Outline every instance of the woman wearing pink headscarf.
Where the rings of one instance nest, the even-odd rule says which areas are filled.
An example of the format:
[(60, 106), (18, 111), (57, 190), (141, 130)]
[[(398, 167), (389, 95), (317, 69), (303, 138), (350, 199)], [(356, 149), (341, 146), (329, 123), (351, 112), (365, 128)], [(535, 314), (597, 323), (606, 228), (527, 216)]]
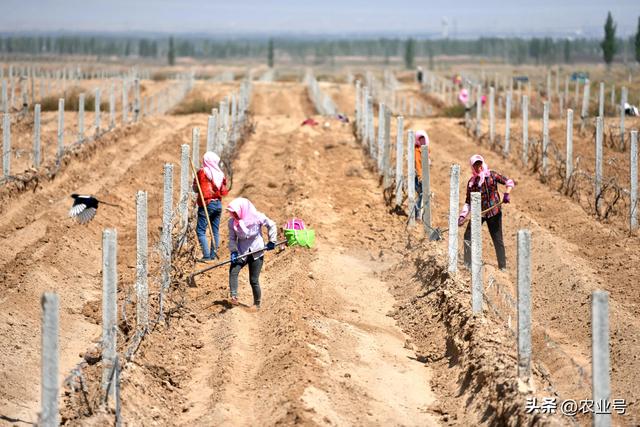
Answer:
[[(238, 276), (241, 269), (248, 264), (249, 268), (250, 283), (252, 290), (255, 308), (259, 310), (261, 302), (261, 290), (259, 282), (259, 278), (263, 262), (264, 249), (269, 250), (274, 249), (277, 237), (277, 230), (276, 223), (257, 210), (253, 204), (246, 198), (237, 198), (230, 202), (227, 208), (231, 216), (228, 223), (229, 233), (229, 249), (231, 253), (231, 260), (229, 282), (232, 304), (238, 305)], [(266, 226), (268, 230), (269, 242), (265, 245), (262, 235), (262, 226)], [(256, 251), (260, 251), (255, 254), (244, 256), (242, 255)]]
[[(193, 190), (198, 193), (198, 187), (197, 178), (205, 200), (205, 205), (203, 205), (201, 197), (198, 195), (197, 201), (198, 209), (196, 232), (204, 256), (198, 261), (205, 262), (215, 259), (217, 250), (219, 243), (219, 226), (222, 209), (221, 198), (229, 193), (226, 187), (226, 179), (222, 171), (219, 166), (220, 159), (218, 155), (212, 152), (205, 152), (203, 159), (203, 167), (198, 171), (193, 183)], [(213, 240), (210, 246), (206, 235), (207, 225), (207, 214), (213, 230)]]
[[(472, 175), (467, 184), (465, 204), (458, 219), (458, 226), (462, 226), (470, 212), (470, 197), (472, 192), (479, 192), (481, 196), (481, 211), (487, 211), (482, 217), (481, 221), (487, 223), (494, 246), (498, 262), (498, 267), (506, 270), (506, 259), (502, 231), (502, 214), (500, 205), (510, 203), (510, 192), (515, 185), (514, 181), (494, 171), (490, 170), (481, 155), (475, 154), (469, 159)], [(464, 263), (469, 269), (471, 264), (471, 230), (469, 224), (465, 230), (464, 239)], [(501, 202), (497, 184), (502, 184), (507, 186)]]

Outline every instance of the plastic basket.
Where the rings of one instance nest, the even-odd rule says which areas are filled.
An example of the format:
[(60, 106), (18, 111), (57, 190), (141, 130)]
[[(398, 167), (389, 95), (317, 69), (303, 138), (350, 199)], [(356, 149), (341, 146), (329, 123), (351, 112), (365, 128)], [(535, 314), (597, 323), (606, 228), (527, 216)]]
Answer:
[(311, 229), (304, 229), (300, 230), (290, 229), (284, 229), (284, 235), (287, 241), (288, 246), (294, 246), (298, 245), (304, 247), (311, 248), (315, 243), (315, 231)]
[(297, 230), (302, 230), (306, 229), (304, 221), (298, 218), (293, 218), (289, 220), (288, 220), (284, 228), (284, 229)]

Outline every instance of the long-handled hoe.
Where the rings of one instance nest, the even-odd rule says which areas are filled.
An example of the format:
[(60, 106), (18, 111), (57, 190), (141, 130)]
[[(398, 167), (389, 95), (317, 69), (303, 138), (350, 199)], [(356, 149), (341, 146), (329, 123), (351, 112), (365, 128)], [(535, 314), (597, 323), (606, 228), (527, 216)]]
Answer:
[[(276, 242), (275, 246), (279, 246), (283, 245), (288, 246), (299, 246), (309, 248), (313, 247), (315, 243), (315, 231), (311, 229), (305, 229), (304, 222), (298, 219), (294, 219), (287, 222), (287, 227), (284, 228), (285, 239)], [(196, 287), (195, 276), (202, 274), (221, 266), (232, 263), (230, 259), (194, 272), (188, 276), (187, 282), (190, 287)], [(244, 254), (238, 256), (239, 259), (265, 250), (264, 248)]]
[[(230, 264), (232, 262), (230, 259), (211, 266), (209, 266), (200, 270), (196, 271), (190, 275), (187, 280), (190, 287), (196, 287), (195, 276), (205, 273), (211, 270), (224, 265)], [(245, 257), (265, 250), (265, 248), (250, 252), (238, 256), (238, 260)], [(276, 246), (284, 245), (287, 244), (287, 240), (281, 240), (276, 243)]]

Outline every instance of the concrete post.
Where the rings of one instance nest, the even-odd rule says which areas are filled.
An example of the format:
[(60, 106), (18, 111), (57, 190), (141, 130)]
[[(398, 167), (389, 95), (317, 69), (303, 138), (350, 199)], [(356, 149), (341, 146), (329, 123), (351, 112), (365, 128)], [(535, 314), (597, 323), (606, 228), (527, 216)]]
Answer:
[(11, 148), (11, 129), (10, 113), (4, 113), (3, 118), (3, 157), (2, 155), (3, 163), (3, 178), (7, 179), (10, 175)]
[(547, 177), (548, 165), (548, 155), (549, 133), (549, 109), (550, 101), (545, 101), (543, 105), (543, 126), (542, 149), (542, 173), (543, 177)]
[(494, 103), (495, 93), (495, 88), (490, 86), (489, 93), (489, 139), (491, 144), (493, 145), (495, 138), (495, 107)]
[(475, 134), (476, 138), (480, 138), (481, 132), (482, 126), (481, 128), (482, 110), (482, 85), (477, 85), (476, 106), (476, 125)]
[(590, 81), (586, 79), (583, 91), (583, 96), (581, 114), (581, 123), (580, 130), (582, 134), (588, 118), (588, 113), (590, 93)]
[(84, 139), (84, 121), (85, 99), (85, 95), (86, 94), (82, 93), (79, 96), (79, 100), (78, 123), (78, 141), (83, 143)]
[(472, 310), (474, 314), (482, 314), (483, 290), (482, 265), (482, 246), (481, 223), (481, 194), (478, 192), (471, 192), (471, 253), (472, 259), (471, 263), (472, 289)]
[(596, 117), (596, 146), (595, 153), (596, 151), (595, 168), (595, 206), (596, 212), (599, 212), (599, 197), (601, 193), (602, 189), (603, 158), (603, 121), (602, 117)]
[(391, 179), (390, 160), (391, 156), (390, 151), (391, 151), (390, 142), (391, 113), (390, 108), (386, 107), (384, 117), (384, 139), (382, 159), (382, 173), (384, 178), (383, 181), (383, 186), (386, 190), (391, 184)]
[(41, 377), (41, 411), (38, 425), (45, 427), (57, 427), (59, 424), (59, 383), (58, 381), (59, 369), (59, 299), (56, 293), (44, 293), (41, 298), (42, 316), (42, 320)]
[(458, 221), (459, 190), (460, 166), (456, 164), (451, 166), (450, 177), (450, 190), (449, 213), (448, 253), (448, 258), (449, 262), (448, 266), (448, 270), (451, 274), (457, 272), (458, 244), (457, 219)]
[(611, 424), (611, 414), (603, 413), (611, 397), (610, 380), (610, 362), (609, 339), (609, 322), (608, 291), (597, 290), (592, 293), (592, 398), (594, 402), (594, 409), (600, 409), (600, 411), (595, 410), (593, 414), (593, 427), (609, 427)]
[(355, 90), (355, 108), (354, 112), (356, 120), (355, 127), (356, 125), (356, 138), (362, 138), (361, 131), (361, 84), (360, 80), (356, 80), (355, 85), (356, 89)]
[(568, 183), (571, 176), (573, 172), (573, 112), (572, 108), (567, 110), (566, 129), (566, 167), (565, 182)]
[[(117, 233), (115, 229), (105, 229), (103, 232), (103, 263), (102, 267), (103, 277), (102, 325), (102, 361), (103, 365), (102, 380), (102, 391), (106, 392), (109, 387), (114, 362), (117, 355), (116, 347), (117, 339)], [(109, 389), (114, 391), (114, 386)]]
[(430, 187), (430, 170), (429, 159), (428, 146), (424, 145), (420, 147), (422, 170), (422, 219), (426, 234), (430, 233), (431, 229), (431, 215), (430, 194), (431, 196)]
[(605, 90), (605, 86), (604, 82), (600, 82), (599, 87), (599, 117), (604, 117)]
[(60, 98), (58, 102), (58, 121), (57, 140), (58, 142), (57, 151), (58, 163), (64, 152), (64, 98)]
[(160, 318), (163, 319), (164, 307), (164, 295), (170, 286), (171, 276), (172, 239), (172, 233), (173, 178), (173, 164), (164, 164), (164, 183), (163, 202), (162, 225), (161, 239), (162, 261), (161, 269), (162, 273), (160, 299)]
[(621, 151), (625, 151), (625, 115), (624, 106), (627, 101), (628, 92), (626, 87), (622, 87), (621, 91), (620, 110), (620, 147)]
[(235, 147), (237, 140), (238, 135), (237, 134), (237, 100), (235, 94), (232, 95), (231, 108), (231, 139)]
[(24, 114), (26, 114), (28, 110), (29, 103), (28, 102), (28, 98), (27, 81), (23, 79), (21, 87), (22, 103), (22, 110)]
[(367, 120), (368, 131), (367, 132), (368, 137), (367, 146), (369, 155), (372, 156), (373, 154), (375, 138), (374, 119), (373, 96), (369, 95), (367, 100), (368, 104), (367, 108), (369, 114)]
[(403, 178), (403, 117), (398, 115), (397, 120), (396, 152), (396, 170), (395, 175), (396, 183), (395, 202), (396, 206), (401, 206), (403, 193), (402, 191), (404, 179)]
[(110, 112), (109, 129), (111, 129), (115, 128), (115, 107), (116, 109), (115, 90), (114, 83), (112, 83), (111, 86), (110, 90), (109, 105)]
[(522, 132), (522, 160), (525, 166), (528, 166), (528, 103), (529, 99), (526, 95), (522, 97), (522, 127), (523, 125)]
[(531, 379), (532, 334), (531, 299), (531, 237), (530, 230), (518, 230), (517, 239), (517, 297), (518, 319), (518, 376), (521, 381), (529, 383)]
[(374, 158), (376, 161), (379, 176), (382, 174), (382, 159), (384, 140), (384, 125), (385, 103), (379, 103), (378, 125), (377, 148), (376, 147)]
[(368, 140), (368, 121), (369, 111), (368, 106), (369, 92), (369, 88), (365, 86), (363, 89), (362, 106), (361, 134), (361, 141), (364, 145)]
[(94, 101), (95, 99), (94, 106), (94, 110), (95, 112), (94, 123), (96, 137), (99, 134), (101, 122), (101, 118), (100, 116), (101, 112), (100, 108), (101, 98), (101, 92), (100, 88), (96, 88), (95, 90)]
[(181, 221), (181, 229), (180, 238), (186, 240), (186, 232), (188, 220), (188, 206), (190, 191), (189, 179), (191, 172), (190, 170), (189, 145), (183, 144), (181, 147), (181, 158), (180, 191), (179, 214)]
[(407, 183), (408, 205), (409, 226), (413, 226), (415, 223), (416, 194), (415, 196), (415, 171), (414, 148), (415, 135), (413, 130), (408, 130), (407, 155)]
[(126, 78), (123, 78), (122, 83), (122, 124), (125, 125), (128, 121), (128, 94), (127, 83)]
[(638, 228), (638, 130), (632, 130), (631, 133), (630, 162), (630, 231), (633, 232)]
[(510, 148), (510, 126), (511, 112), (512, 94), (510, 91), (506, 96), (505, 122), (505, 130), (504, 141), (503, 154), (508, 157)]
[(206, 151), (213, 151), (214, 149), (216, 134), (217, 109), (216, 112), (208, 117), (207, 130)]
[(147, 206), (147, 193), (143, 191), (138, 191), (136, 195), (136, 218), (137, 222), (136, 237), (137, 248), (136, 269), (136, 292), (137, 296), (136, 311), (137, 329), (144, 331), (148, 328), (148, 234), (147, 225), (148, 221)]
[(134, 122), (138, 122), (140, 118), (141, 105), (140, 92), (140, 81), (137, 77), (134, 80)]
[(200, 168), (200, 130), (197, 126), (192, 129), (192, 161), (196, 168)]
[(34, 154), (33, 159), (33, 164), (36, 169), (40, 167), (41, 159), (41, 104), (36, 104), (34, 108), (34, 129), (33, 152)]

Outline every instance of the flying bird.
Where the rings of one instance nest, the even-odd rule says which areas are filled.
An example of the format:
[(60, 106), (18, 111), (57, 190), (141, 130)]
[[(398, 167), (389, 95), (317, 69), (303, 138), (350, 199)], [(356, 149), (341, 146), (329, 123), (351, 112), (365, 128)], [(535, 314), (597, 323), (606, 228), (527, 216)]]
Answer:
[(69, 216), (76, 219), (81, 224), (85, 224), (91, 221), (95, 217), (99, 203), (104, 203), (102, 204), (119, 207), (117, 205), (108, 203), (100, 200), (90, 195), (79, 195), (74, 193), (70, 196), (75, 200), (69, 212)]

